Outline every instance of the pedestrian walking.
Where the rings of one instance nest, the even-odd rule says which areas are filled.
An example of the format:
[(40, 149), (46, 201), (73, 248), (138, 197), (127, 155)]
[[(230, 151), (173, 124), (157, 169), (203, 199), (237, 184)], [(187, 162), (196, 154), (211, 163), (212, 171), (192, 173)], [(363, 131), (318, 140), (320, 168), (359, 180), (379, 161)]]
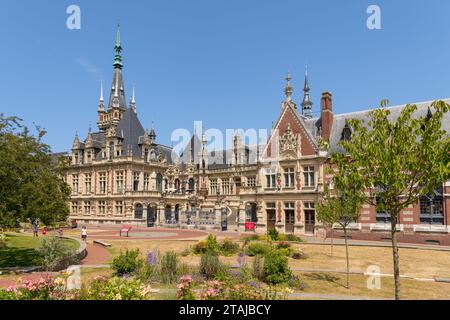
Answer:
[(81, 237), (83, 241), (86, 241), (87, 237), (87, 230), (86, 226), (83, 226), (81, 232)]

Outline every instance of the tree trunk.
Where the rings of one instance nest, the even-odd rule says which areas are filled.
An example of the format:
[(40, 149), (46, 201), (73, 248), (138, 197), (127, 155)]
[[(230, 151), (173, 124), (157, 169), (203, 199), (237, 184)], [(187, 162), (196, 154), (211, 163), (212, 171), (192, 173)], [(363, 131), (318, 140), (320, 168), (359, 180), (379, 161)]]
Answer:
[(394, 270), (395, 292), (395, 299), (400, 301), (401, 297), (400, 278), (399, 261), (399, 257), (397, 239), (396, 225), (398, 213), (396, 213), (395, 216), (391, 216), (391, 235), (392, 239), (393, 261)]
[(333, 240), (334, 242), (333, 237), (333, 227), (331, 227), (331, 257), (333, 257), (333, 246), (334, 244)]
[(346, 253), (346, 270), (347, 274), (346, 279), (346, 288), (348, 289), (350, 288), (349, 279), (350, 272), (349, 259), (348, 241), (347, 236), (347, 230), (344, 226), (343, 230), (344, 232), (345, 245)]

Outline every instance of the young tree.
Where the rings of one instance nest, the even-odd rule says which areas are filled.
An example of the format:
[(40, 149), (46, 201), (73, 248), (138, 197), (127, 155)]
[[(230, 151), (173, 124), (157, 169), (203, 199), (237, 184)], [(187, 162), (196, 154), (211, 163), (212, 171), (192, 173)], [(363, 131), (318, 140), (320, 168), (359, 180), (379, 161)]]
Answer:
[(52, 159), (49, 146), (41, 142), (46, 132), (37, 127), (37, 136), (32, 135), (17, 117), (5, 117), (0, 113), (0, 227), (17, 227), (20, 222), (26, 222), (33, 218), (39, 218), (43, 223), (48, 224), (65, 220), (68, 213), (67, 205), (70, 193), (67, 184), (62, 180), (65, 164), (59, 160), (56, 164)]
[(361, 180), (365, 185), (370, 194), (367, 201), (372, 205), (381, 207), (391, 216), (391, 230), (395, 287), (395, 299), (401, 299), (400, 282), (399, 257), (397, 241), (397, 225), (399, 214), (404, 208), (417, 203), (421, 195), (426, 195), (450, 178), (450, 135), (442, 129), (443, 116), (449, 111), (450, 106), (441, 100), (433, 102), (427, 115), (422, 117), (418, 117), (414, 115), (417, 109), (416, 105), (407, 105), (395, 120), (391, 115), (390, 110), (385, 108), (388, 102), (384, 100), (381, 104), (381, 108), (370, 112), (368, 120), (365, 124), (362, 120), (355, 119), (348, 121), (354, 130), (351, 140), (340, 143), (354, 162)]
[[(350, 268), (350, 264), (348, 244), (348, 228), (350, 224), (358, 221), (360, 214), (361, 207), (365, 201), (364, 186), (358, 174), (358, 170), (354, 167), (354, 163), (342, 154), (333, 154), (331, 160), (331, 165), (328, 172), (333, 175), (333, 189), (325, 188), (325, 193), (323, 201), (318, 204), (317, 209), (317, 214), (318, 220), (328, 225), (332, 228), (334, 224), (338, 224), (342, 229), (344, 234), (346, 255), (346, 272), (347, 270), (346, 285), (348, 290), (350, 286), (349, 280)], [(332, 169), (333, 167), (337, 169), (336, 171)]]

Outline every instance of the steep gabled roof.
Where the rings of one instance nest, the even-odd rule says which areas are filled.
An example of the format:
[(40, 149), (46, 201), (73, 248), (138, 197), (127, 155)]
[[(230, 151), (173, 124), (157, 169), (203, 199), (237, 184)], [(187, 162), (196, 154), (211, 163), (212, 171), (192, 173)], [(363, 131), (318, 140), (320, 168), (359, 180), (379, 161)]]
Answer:
[(137, 157), (141, 157), (141, 150), (139, 146), (139, 137), (144, 135), (145, 131), (136, 114), (133, 110), (127, 109), (123, 114), (122, 118), (117, 126), (116, 131), (117, 136), (123, 138), (123, 144), (122, 154), (127, 155), (129, 149), (131, 148), (133, 156)]

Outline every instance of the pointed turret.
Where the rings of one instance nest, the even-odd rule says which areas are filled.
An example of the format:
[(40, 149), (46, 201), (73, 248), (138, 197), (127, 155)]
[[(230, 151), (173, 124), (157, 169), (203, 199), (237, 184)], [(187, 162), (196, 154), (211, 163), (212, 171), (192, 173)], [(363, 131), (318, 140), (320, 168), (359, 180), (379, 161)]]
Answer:
[(98, 107), (98, 117), (97, 124), (100, 131), (105, 131), (106, 127), (107, 127), (106, 120), (106, 111), (104, 102), (103, 87), (103, 81), (101, 81), (100, 91), (100, 95)]
[(99, 112), (100, 110), (104, 111), (105, 109), (104, 103), (103, 86), (103, 80), (101, 80), (100, 93), (99, 104), (98, 108)]
[(310, 98), (310, 90), (308, 76), (308, 71), (306, 67), (305, 74), (305, 82), (303, 92), (304, 90), (304, 96), (301, 106), (302, 104), (302, 115), (308, 118), (312, 118), (312, 109), (313, 103)]
[(154, 128), (154, 124), (152, 121), (152, 128), (149, 136), (150, 138), (151, 143), (154, 144), (156, 143), (156, 133)]
[(129, 103), (130, 110), (131, 108), (134, 113), (137, 113), (136, 107), (135, 92), (135, 85), (133, 85), (132, 96), (130, 100), (130, 105)]
[(72, 150), (76, 150), (80, 149), (81, 146), (77, 131), (75, 131), (75, 136), (72, 148)]

